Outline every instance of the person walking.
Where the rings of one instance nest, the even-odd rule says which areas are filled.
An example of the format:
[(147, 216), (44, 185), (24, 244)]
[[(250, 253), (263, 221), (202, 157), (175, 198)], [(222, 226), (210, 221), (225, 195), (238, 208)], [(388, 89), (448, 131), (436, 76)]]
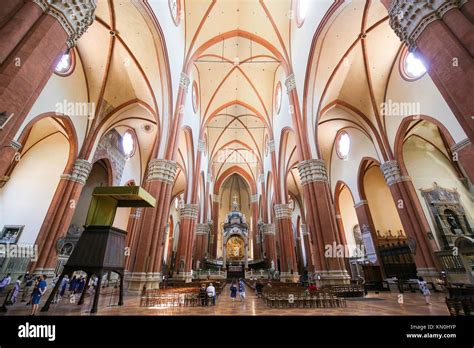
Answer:
[(0, 293), (10, 284), (11, 280), (11, 275), (9, 272), (0, 282)]
[(425, 282), (422, 276), (418, 277), (418, 282), (420, 290), (424, 297), (427, 305), (431, 305), (430, 300), (431, 293), (427, 285), (426, 280)]
[(32, 311), (31, 315), (33, 316), (36, 314), (41, 298), (45, 293), (47, 289), (46, 276), (47, 275), (42, 275), (37, 286), (33, 292), (32, 299)]
[(14, 285), (13, 291), (10, 298), (9, 303), (9, 304), (13, 304), (16, 302), (21, 288), (22, 276), (19, 276), (16, 281)]
[(235, 302), (236, 297), (237, 293), (237, 289), (238, 291), (236, 284), (235, 286), (235, 281), (232, 281), (231, 285), (230, 286), (230, 296), (232, 300), (232, 302)]
[(241, 302), (245, 300), (245, 284), (243, 280), (241, 279), (240, 278), (238, 288), (240, 300)]

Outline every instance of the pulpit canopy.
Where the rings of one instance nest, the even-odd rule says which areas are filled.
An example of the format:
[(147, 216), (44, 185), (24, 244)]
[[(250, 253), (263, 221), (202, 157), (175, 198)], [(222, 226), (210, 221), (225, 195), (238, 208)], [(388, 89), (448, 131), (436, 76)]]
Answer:
[(115, 216), (117, 208), (122, 207), (155, 207), (156, 201), (148, 192), (139, 186), (111, 186), (109, 187), (96, 187), (93, 192), (92, 199), (89, 209), (85, 225), (86, 227), (91, 225), (98, 226), (112, 226)]

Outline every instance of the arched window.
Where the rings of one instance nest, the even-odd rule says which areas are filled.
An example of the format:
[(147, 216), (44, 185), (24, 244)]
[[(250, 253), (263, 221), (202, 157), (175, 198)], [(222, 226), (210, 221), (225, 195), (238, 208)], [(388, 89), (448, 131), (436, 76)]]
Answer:
[(298, 27), (301, 27), (303, 24), (307, 14), (311, 0), (297, 0), (296, 7), (296, 22)]
[(178, 26), (180, 21), (180, 12), (181, 8), (180, 4), (180, 0), (169, 0), (168, 2), (171, 16), (175, 25)]
[(336, 150), (337, 154), (340, 159), (346, 159), (349, 153), (350, 149), (350, 143), (351, 143), (349, 135), (347, 132), (343, 131), (338, 136), (336, 142)]
[(281, 108), (282, 100), (282, 89), (281, 84), (279, 81), (278, 83), (275, 90), (274, 101), (274, 106), (276, 114), (279, 114)]
[(133, 156), (135, 152), (136, 143), (135, 142), (135, 136), (132, 131), (127, 131), (122, 137), (122, 145), (123, 153), (129, 158)]

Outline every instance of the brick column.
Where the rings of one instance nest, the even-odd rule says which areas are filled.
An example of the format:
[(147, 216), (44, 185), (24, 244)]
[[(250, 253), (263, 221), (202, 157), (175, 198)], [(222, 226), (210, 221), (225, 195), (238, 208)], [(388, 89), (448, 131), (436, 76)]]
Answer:
[(331, 246), (341, 244), (341, 240), (338, 231), (334, 204), (332, 200), (329, 185), (326, 168), (324, 161), (318, 159), (304, 160), (298, 164), (298, 168), (304, 191), (307, 209), (312, 211), (308, 216), (307, 222), (310, 228), (311, 238), (314, 242), (313, 254), (315, 257), (315, 272), (321, 274), (321, 283), (326, 284), (335, 284), (348, 283), (350, 278), (346, 269), (344, 260), (337, 257), (325, 257), (326, 246)]
[(295, 252), (295, 247), (293, 231), (291, 218), (293, 212), (291, 208), (288, 204), (275, 204), (274, 208), (275, 212), (276, 223), (278, 224), (278, 230), (280, 249), (280, 277), (282, 280), (287, 279), (298, 281), (298, 269)]
[(413, 185), (409, 177), (401, 175), (398, 163), (397, 161), (386, 161), (381, 166), (381, 170), (389, 187), (400, 217), (401, 221), (410, 244), (414, 245), (412, 252), (417, 268), (418, 275), (432, 279), (438, 277), (439, 264), (434, 253), (438, 248), (434, 240), (427, 237), (430, 230), (429, 225), (424, 214)]
[(216, 259), (217, 257), (218, 243), (219, 227), (220, 229), (219, 220), (219, 195), (215, 194), (214, 193), (212, 197), (213, 207), (212, 211), (213, 219), (213, 225), (211, 233), (212, 233), (210, 240), (210, 257)]
[(37, 0), (25, 4), (0, 30), (0, 127), (2, 127), (2, 119), (9, 117), (9, 121), (5, 124), (0, 132), (0, 177), (5, 176), (7, 166), (11, 161), (11, 151), (8, 150), (9, 144), (14, 138), (21, 126), (32, 106), (48, 81), (56, 65), (58, 60), (67, 49), (73, 47), (94, 20), (95, 2), (91, 0), (85, 0), (78, 4), (75, 0), (56, 1), (52, 4), (45, 0)]
[[(474, 99), (471, 94), (474, 89), (474, 66), (473, 62), (474, 42), (474, 28), (472, 24), (472, 1), (467, 2), (463, 0), (446, 0), (420, 1), (416, 2), (401, 0), (382, 0), (383, 4), (389, 9), (390, 24), (397, 35), (412, 51), (416, 50), (422, 57), (426, 64), (430, 76), (448, 104), (471, 141), (474, 137)], [(464, 6), (468, 6), (465, 11)]]
[(275, 269), (277, 268), (277, 257), (276, 250), (275, 229), (275, 225), (273, 224), (263, 224), (262, 228), (263, 232), (264, 243), (264, 247), (267, 259), (268, 259), (270, 264), (273, 260)]
[(175, 264), (175, 268), (173, 277), (179, 279), (184, 280), (187, 282), (192, 281), (192, 247), (194, 239), (194, 232), (199, 208), (198, 204), (186, 204), (180, 209), (181, 228), (178, 243)]
[(53, 276), (57, 261), (57, 253), (55, 246), (58, 239), (65, 236), (68, 230), (82, 191), (92, 168), (92, 164), (84, 159), (77, 159), (70, 174), (63, 174), (40, 230), (36, 241), (39, 253), (38, 260), (30, 265), (30, 270), (37, 274), (45, 274)]
[(194, 264), (196, 265), (197, 261), (201, 262), (200, 263), (200, 267), (198, 268), (202, 268), (204, 260), (205, 252), (206, 248), (206, 244), (208, 237), (210, 229), (209, 224), (205, 223), (197, 223), (195, 229), (195, 257)]
[(258, 228), (257, 224), (258, 216), (258, 196), (259, 195), (255, 194), (250, 197), (251, 204), (252, 224), (251, 229), (252, 227), (252, 235), (253, 255), (253, 259), (256, 260), (261, 259), (262, 257), (260, 253), (260, 244), (258, 238)]
[(144, 188), (155, 198), (157, 203), (155, 209), (145, 209), (141, 211), (140, 219), (135, 225), (135, 230), (132, 232), (133, 238), (130, 250), (129, 272), (126, 273), (125, 280), (130, 291), (141, 291), (144, 286), (149, 289), (158, 287), (161, 277), (162, 262), (165, 233), (164, 234), (169, 214), (172, 187), (177, 169), (177, 165), (175, 161), (160, 159), (154, 159), (149, 162), (147, 172)]

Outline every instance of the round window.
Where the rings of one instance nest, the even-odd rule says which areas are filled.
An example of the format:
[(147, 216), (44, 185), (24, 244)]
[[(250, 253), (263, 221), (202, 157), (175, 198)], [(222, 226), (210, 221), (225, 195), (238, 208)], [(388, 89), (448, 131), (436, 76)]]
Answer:
[(405, 48), (400, 61), (400, 68), (401, 74), (403, 78), (409, 81), (413, 81), (418, 79), (422, 77), (427, 71), (427, 70), (423, 62), (414, 52), (410, 52)]
[(71, 50), (68, 52), (64, 53), (58, 62), (55, 67), (55, 73), (61, 76), (67, 76), (71, 74), (74, 68), (74, 52), (75, 51)]

